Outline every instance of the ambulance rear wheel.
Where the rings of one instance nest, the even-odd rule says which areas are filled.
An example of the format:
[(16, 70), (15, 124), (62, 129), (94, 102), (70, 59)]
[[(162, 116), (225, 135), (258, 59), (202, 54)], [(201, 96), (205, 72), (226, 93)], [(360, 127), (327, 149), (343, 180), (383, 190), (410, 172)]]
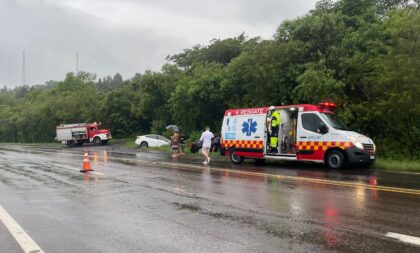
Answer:
[(241, 164), (243, 162), (244, 158), (244, 157), (236, 155), (236, 152), (234, 151), (230, 153), (230, 160), (235, 164)]
[(328, 152), (326, 159), (326, 163), (329, 168), (332, 169), (339, 169), (343, 167), (345, 163), (345, 158), (344, 153), (338, 150), (330, 150), (332, 151)]

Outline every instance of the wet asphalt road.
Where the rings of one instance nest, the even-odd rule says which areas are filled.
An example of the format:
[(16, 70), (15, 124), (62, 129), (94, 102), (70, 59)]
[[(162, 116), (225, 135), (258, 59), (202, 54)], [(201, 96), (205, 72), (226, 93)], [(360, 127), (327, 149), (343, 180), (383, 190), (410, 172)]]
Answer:
[[(420, 237), (420, 174), (406, 174), (360, 170), (331, 171), (319, 166), (294, 164), (257, 166), (250, 162), (235, 167), (227, 161), (213, 161), (209, 167), (204, 167), (198, 158), (182, 158), (176, 161), (171, 160), (168, 155), (155, 152), (126, 150), (112, 145), (99, 147), (65, 148), (0, 144), (0, 204), (45, 252), (420, 252), (420, 247), (387, 237), (386, 233), (391, 232)], [(0, 221), (0, 252), (24, 252), (5, 226)], [(83, 157), (83, 150), (88, 150), (94, 172), (80, 173)]]

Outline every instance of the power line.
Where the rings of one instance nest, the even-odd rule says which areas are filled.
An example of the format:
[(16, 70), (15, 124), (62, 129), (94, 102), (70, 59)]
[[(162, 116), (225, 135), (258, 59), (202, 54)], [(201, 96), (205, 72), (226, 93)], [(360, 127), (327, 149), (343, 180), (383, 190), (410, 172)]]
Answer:
[(25, 50), (23, 50), (23, 53), (22, 58), (23, 56), (22, 65), (22, 85), (25, 86), (26, 84), (26, 63)]
[(79, 53), (76, 53), (76, 76), (79, 72)]

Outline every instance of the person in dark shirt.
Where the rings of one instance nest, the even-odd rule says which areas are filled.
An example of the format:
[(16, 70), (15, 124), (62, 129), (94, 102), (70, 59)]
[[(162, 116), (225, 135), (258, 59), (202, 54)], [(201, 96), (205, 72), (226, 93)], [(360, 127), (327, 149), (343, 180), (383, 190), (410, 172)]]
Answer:
[(179, 140), (179, 142), (181, 150), (181, 155), (184, 156), (185, 154), (186, 139), (187, 139), (185, 135), (186, 134), (181, 134)]
[(221, 140), (220, 134), (216, 134), (213, 140), (212, 141), (212, 152), (218, 151), (220, 148), (220, 138)]

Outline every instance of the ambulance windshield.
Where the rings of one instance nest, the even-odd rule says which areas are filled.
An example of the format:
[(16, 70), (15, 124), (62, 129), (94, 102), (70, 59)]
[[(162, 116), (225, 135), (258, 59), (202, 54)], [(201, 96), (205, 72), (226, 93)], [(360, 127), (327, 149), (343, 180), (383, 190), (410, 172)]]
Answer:
[(337, 115), (330, 113), (320, 113), (325, 121), (327, 121), (329, 125), (336, 129), (341, 130), (350, 130)]

